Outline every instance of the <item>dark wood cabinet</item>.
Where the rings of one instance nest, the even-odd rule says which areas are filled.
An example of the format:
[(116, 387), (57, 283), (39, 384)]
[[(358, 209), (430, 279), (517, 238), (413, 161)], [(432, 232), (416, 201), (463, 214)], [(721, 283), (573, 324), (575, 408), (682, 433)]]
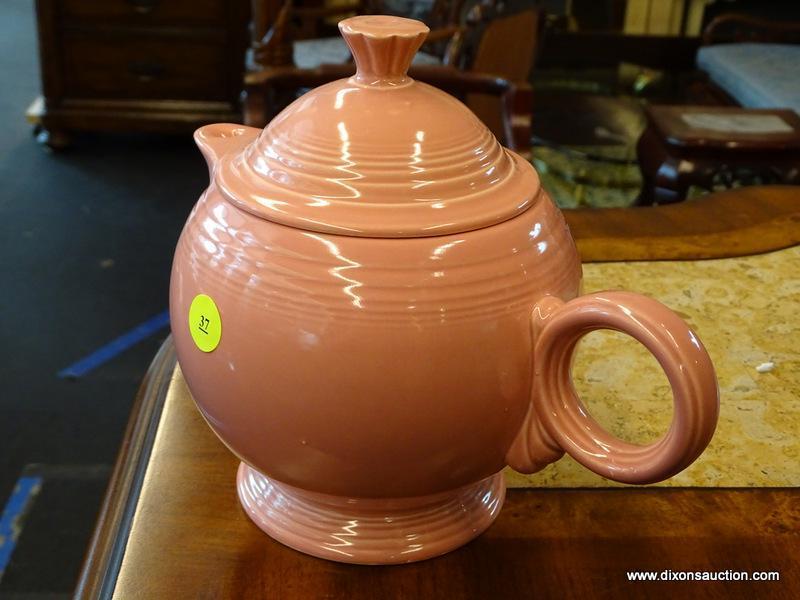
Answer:
[(241, 122), (240, 100), (249, 36), (250, 3), (245, 0), (36, 0), (43, 96), (31, 107), (30, 114), (42, 130), (42, 140), (53, 146), (65, 145), (71, 131), (85, 130), (104, 131), (186, 132), (209, 122)]

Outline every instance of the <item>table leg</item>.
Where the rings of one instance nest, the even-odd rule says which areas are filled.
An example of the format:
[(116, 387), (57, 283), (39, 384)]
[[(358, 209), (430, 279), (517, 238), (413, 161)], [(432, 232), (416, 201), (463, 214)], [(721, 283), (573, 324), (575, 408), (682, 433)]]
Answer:
[(637, 204), (642, 205), (665, 204), (677, 202), (684, 200), (688, 191), (689, 183), (681, 170), (685, 161), (670, 155), (658, 135), (652, 128), (648, 127), (637, 142), (637, 155), (643, 183)]
[(792, 156), (776, 165), (781, 173), (781, 183), (789, 185), (800, 185), (800, 156)]

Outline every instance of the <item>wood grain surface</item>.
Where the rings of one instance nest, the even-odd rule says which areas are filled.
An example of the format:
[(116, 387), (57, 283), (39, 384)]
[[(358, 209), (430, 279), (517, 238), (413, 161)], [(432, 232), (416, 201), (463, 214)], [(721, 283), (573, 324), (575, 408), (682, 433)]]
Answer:
[(718, 193), (693, 200), (669, 205), (626, 208), (566, 210), (564, 214), (577, 243), (583, 262), (655, 260), (688, 260), (731, 257), (762, 253), (800, 244), (800, 186), (765, 186), (743, 188)]
[(250, 3), (245, 1), (227, 2), (223, 0), (117, 0), (110, 2), (87, 0), (36, 0), (36, 10), (43, 98), (38, 110), (28, 114), (43, 130), (38, 139), (55, 148), (66, 146), (73, 131), (189, 132), (207, 123), (241, 120), (240, 97), (248, 36)]
[(176, 364), (176, 357), (173, 345), (170, 341), (163, 345), (155, 357), (143, 381), (133, 407), (113, 473), (98, 517), (98, 521), (89, 546), (76, 590), (76, 597), (87, 598), (109, 598), (116, 584), (116, 578), (123, 556), (127, 536), (142, 486), (171, 377)]
[[(797, 489), (666, 489), (662, 488), (511, 490), (498, 521), (474, 542), (446, 556), (411, 565), (388, 567), (367, 567), (343, 565), (308, 557), (280, 545), (252, 525), (238, 505), (234, 484), (237, 461), (208, 428), (186, 395), (176, 394), (170, 378), (181, 377), (169, 340), (145, 377), (76, 593), (77, 598), (317, 598), (552, 598), (591, 597), (800, 598), (800, 496)], [(679, 209), (682, 205), (634, 210), (627, 213), (601, 211), (569, 213), (567, 217), (585, 260), (636, 260), (704, 258), (762, 251), (797, 244), (798, 202), (793, 188), (766, 188), (719, 195), (703, 201), (714, 209)], [(778, 571), (780, 582), (629, 582), (628, 570), (675, 571)], [(689, 213), (698, 221), (680, 220)]]

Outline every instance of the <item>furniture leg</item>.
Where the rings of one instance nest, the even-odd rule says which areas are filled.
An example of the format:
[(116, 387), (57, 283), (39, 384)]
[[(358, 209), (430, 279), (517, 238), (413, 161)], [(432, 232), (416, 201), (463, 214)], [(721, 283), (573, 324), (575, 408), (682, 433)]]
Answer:
[(65, 130), (52, 128), (41, 127), (36, 129), (34, 133), (38, 142), (52, 150), (57, 151), (66, 149), (70, 144), (71, 140), (70, 136)]

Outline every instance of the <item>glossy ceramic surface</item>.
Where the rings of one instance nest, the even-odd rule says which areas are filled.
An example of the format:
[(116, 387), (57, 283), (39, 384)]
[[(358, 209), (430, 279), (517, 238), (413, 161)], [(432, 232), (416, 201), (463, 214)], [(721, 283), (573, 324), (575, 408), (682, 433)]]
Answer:
[(502, 474), (498, 473), (488, 478), (456, 490), (427, 496), (392, 499), (376, 498), (352, 498), (326, 495), (294, 488), (269, 479), (242, 462), (237, 477), (239, 496), (244, 510), (262, 530), (286, 545), (305, 552), (311, 547), (314, 555), (336, 561), (364, 564), (391, 564), (404, 563), (439, 555), (468, 542), (490, 526), (502, 506), (506, 490)]
[[(357, 60), (357, 76), (324, 85), (303, 96), (274, 119), (264, 131), (219, 125), (201, 130), (212, 154), (220, 146), (216, 181), (220, 191), (241, 209), (278, 223), (318, 232), (374, 237), (412, 237), (441, 235), (474, 229), (507, 220), (530, 206), (538, 195), (539, 181), (527, 161), (503, 149), (488, 129), (455, 98), (436, 88), (411, 80), (404, 73), (428, 29), (419, 22), (381, 17), (361, 17), (344, 21), (341, 29)], [(243, 152), (226, 153), (214, 137), (236, 135), (258, 138)], [(381, 31), (397, 29), (398, 33), (383, 37)], [(241, 138), (231, 143), (241, 149)]]
[[(357, 76), (319, 88), (300, 98), (263, 131), (225, 124), (200, 128), (195, 137), (209, 164), (211, 183), (187, 221), (175, 254), (170, 303), (173, 332), (182, 370), (200, 410), (219, 437), (244, 461), (237, 480), (243, 507), (260, 527), (286, 544), (317, 556), (350, 562), (383, 563), (425, 559), (458, 546), (487, 528), (502, 503), (503, 485), (497, 473), (507, 464), (530, 473), (568, 452), (587, 467), (622, 482), (644, 483), (670, 476), (692, 462), (709, 441), (716, 423), (718, 404), (713, 368), (699, 341), (678, 317), (653, 300), (619, 291), (580, 297), (581, 262), (566, 226), (529, 164), (498, 145), (486, 128), (457, 101), (404, 75), (406, 67), (428, 30), (421, 24), (391, 17), (363, 17), (339, 25), (356, 56)], [(617, 441), (593, 422), (572, 391), (568, 365), (577, 338), (600, 326), (624, 330), (643, 342), (663, 364), (675, 392), (675, 421), (665, 439), (643, 448)], [(190, 336), (189, 307), (199, 293), (213, 298), (221, 319), (221, 340), (212, 352), (202, 352)]]

